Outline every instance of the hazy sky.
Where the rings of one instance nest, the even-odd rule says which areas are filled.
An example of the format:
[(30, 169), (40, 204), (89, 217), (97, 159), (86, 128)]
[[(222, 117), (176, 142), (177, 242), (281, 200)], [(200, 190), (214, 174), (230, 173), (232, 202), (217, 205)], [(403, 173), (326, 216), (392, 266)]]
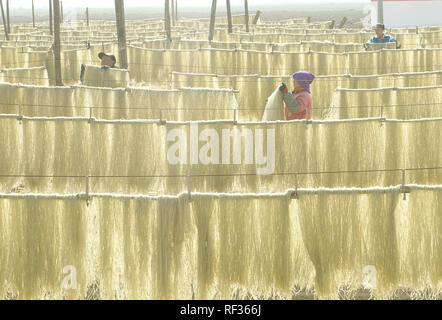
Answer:
[[(294, 0), (249, 0), (249, 6), (279, 4), (290, 4), (292, 5), (296, 3), (309, 4), (315, 4), (334, 3), (339, 4), (344, 2), (349, 3), (370, 3), (370, 0)], [(64, 8), (71, 7), (114, 7), (114, 0), (62, 0)], [(159, 7), (163, 6), (164, 2), (163, 0), (125, 0), (126, 7)], [(210, 6), (212, 2), (211, 0), (178, 0), (178, 5), (187, 7), (190, 6)], [(10, 0), (10, 8), (31, 8), (32, 0)], [(37, 8), (44, 8), (48, 7), (48, 0), (34, 0), (35, 6)], [(241, 5), (243, 4), (243, 0), (231, 0), (232, 6)], [(226, 1), (218, 0), (218, 6), (224, 6)]]

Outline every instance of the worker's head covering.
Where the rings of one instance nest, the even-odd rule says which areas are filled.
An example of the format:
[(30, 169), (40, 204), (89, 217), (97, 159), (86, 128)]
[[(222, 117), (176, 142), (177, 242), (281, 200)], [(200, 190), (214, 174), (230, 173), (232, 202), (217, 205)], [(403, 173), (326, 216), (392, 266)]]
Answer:
[(307, 92), (311, 93), (310, 90), (310, 85), (313, 81), (315, 78), (315, 77), (312, 73), (305, 71), (300, 71), (293, 74), (293, 77)]
[(379, 29), (385, 30), (385, 25), (383, 24), (380, 23), (376, 24), (375, 28), (381, 28)]
[(98, 56), (100, 60), (105, 56), (111, 57), (110, 58), (114, 61), (112, 62), (116, 63), (116, 58), (113, 54), (109, 53), (100, 52), (98, 55)]

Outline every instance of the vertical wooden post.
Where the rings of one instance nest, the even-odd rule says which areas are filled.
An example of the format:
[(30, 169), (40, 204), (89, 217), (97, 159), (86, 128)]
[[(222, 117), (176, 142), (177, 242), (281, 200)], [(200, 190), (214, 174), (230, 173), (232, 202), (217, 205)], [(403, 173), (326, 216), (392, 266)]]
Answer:
[(231, 7), (230, 0), (226, 0), (227, 17), (228, 23), (228, 33), (233, 33), (232, 18), (231, 11)]
[(34, 4), (34, 0), (32, 0), (32, 14), (33, 24), (33, 28), (35, 28), (35, 13)]
[(170, 14), (170, 9), (169, 0), (165, 0), (165, 26), (167, 38), (170, 42), (171, 40), (171, 31)]
[(171, 20), (173, 27), (175, 24), (175, 5), (174, 0), (171, 0), (171, 14), (172, 18)]
[(49, 30), (51, 35), (53, 35), (53, 13), (52, 4), (52, 0), (49, 0)]
[(178, 20), (178, 6), (177, 4), (178, 0), (175, 0), (175, 22), (179, 21)]
[(249, 32), (249, 17), (248, 4), (248, 0), (245, 0), (245, 20), (246, 28), (246, 32)]
[(258, 23), (261, 13), (261, 12), (259, 9), (256, 13), (255, 17), (253, 21), (253, 25), (256, 25)]
[(19, 104), (18, 107), (18, 115), (17, 120), (22, 121), (23, 119), (23, 109), (21, 104)]
[(118, 40), (119, 55), (120, 63), (121, 68), (126, 69), (128, 68), (127, 49), (126, 37), (125, 22), (124, 0), (115, 0), (116, 21)]
[(63, 5), (63, 3), (64, 2), (60, 1), (60, 20), (62, 24), (64, 21)]
[(87, 7), (86, 9), (86, 18), (87, 26), (89, 26), (89, 11)]
[(210, 21), (209, 36), (209, 41), (212, 41), (214, 36), (214, 30), (215, 26), (216, 12), (217, 0), (212, 0), (211, 15)]
[(383, 0), (377, 0), (378, 12), (377, 19), (378, 19), (377, 23), (383, 24), (384, 23), (383, 10)]
[(343, 17), (343, 18), (340, 23), (338, 27), (338, 29), (339, 29), (343, 28), (348, 19), (346, 18), (348, 17)]
[(3, 0), (0, 0), (0, 4), (2, 16), (3, 26), (4, 26), (5, 38), (7, 40), (9, 40), (9, 36), (7, 26), (7, 22), (5, 18), (5, 14), (3, 4)]
[(249, 32), (249, 2), (248, 0), (244, 0), (244, 9), (245, 15), (246, 19), (245, 17), (246, 27), (246, 32)]
[(10, 13), (9, 4), (9, 0), (6, 0), (6, 8), (7, 18), (7, 22), (8, 34), (12, 33), (11, 32), (10, 21)]
[(54, 51), (55, 74), (55, 78), (56, 86), (63, 86), (61, 70), (61, 55), (60, 50), (61, 52), (60, 29), (60, 5), (59, 0), (53, 0), (54, 26), (54, 47), (53, 51)]

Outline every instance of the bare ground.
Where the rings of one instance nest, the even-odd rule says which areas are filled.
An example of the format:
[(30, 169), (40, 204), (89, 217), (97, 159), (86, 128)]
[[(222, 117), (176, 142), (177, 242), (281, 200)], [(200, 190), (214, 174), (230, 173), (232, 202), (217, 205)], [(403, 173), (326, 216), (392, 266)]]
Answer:
[[(312, 22), (319, 21), (335, 20), (338, 24), (343, 17), (347, 17), (348, 21), (345, 27), (358, 28), (362, 27), (361, 19), (368, 14), (363, 13), (364, 5), (327, 5), (305, 6), (273, 6), (250, 7), (250, 14), (254, 13), (259, 9), (262, 13), (262, 20), (275, 20), (302, 17), (311, 17)], [(131, 20), (140, 19), (159, 18), (163, 17), (163, 13), (161, 9), (155, 8), (150, 9), (146, 8), (126, 8), (126, 19)], [(179, 16), (187, 18), (208, 18), (210, 13), (210, 8), (183, 8), (179, 10)], [(115, 19), (115, 13), (113, 9), (95, 9), (91, 8), (89, 11), (91, 20), (111, 20)], [(11, 12), (11, 23), (28, 23), (32, 22), (32, 14), (30, 10), (20, 9)], [(85, 11), (82, 7), (78, 9), (65, 9), (64, 16), (66, 20), (85, 20)], [(36, 22), (48, 21), (48, 13), (44, 10), (36, 10)], [(244, 13), (242, 8), (232, 8), (232, 14), (236, 15)], [(225, 8), (222, 7), (217, 10), (217, 16), (226, 16)]]

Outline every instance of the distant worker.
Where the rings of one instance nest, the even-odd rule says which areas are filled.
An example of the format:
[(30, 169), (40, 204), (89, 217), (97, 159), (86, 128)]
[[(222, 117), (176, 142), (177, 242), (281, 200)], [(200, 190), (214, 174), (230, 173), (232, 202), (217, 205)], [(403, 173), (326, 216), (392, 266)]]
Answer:
[(100, 52), (98, 55), (98, 56), (101, 61), (101, 66), (103, 67), (116, 68), (115, 63), (116, 65), (116, 58), (113, 54), (109, 53)]
[(384, 24), (377, 24), (375, 28), (376, 35), (371, 38), (367, 43), (373, 43), (377, 44), (382, 43), (388, 43), (392, 42), (396, 43), (396, 49), (400, 49), (402, 47), (401, 46), (396, 39), (389, 35), (385, 34), (385, 28)]
[[(113, 54), (109, 53), (99, 52), (98, 57), (101, 61), (101, 66), (103, 69), (118, 68), (115, 66), (116, 62), (116, 58)], [(83, 84), (85, 71), (86, 69), (86, 65), (82, 64), (81, 67), (80, 80)]]
[(312, 98), (310, 88), (310, 84), (314, 81), (315, 77), (312, 73), (304, 71), (300, 71), (293, 74), (293, 83), (294, 89), (292, 93), (289, 93), (286, 85), (282, 83), (279, 88), (283, 95), (283, 100), (285, 104), (285, 114), (286, 120), (307, 119), (312, 119)]

